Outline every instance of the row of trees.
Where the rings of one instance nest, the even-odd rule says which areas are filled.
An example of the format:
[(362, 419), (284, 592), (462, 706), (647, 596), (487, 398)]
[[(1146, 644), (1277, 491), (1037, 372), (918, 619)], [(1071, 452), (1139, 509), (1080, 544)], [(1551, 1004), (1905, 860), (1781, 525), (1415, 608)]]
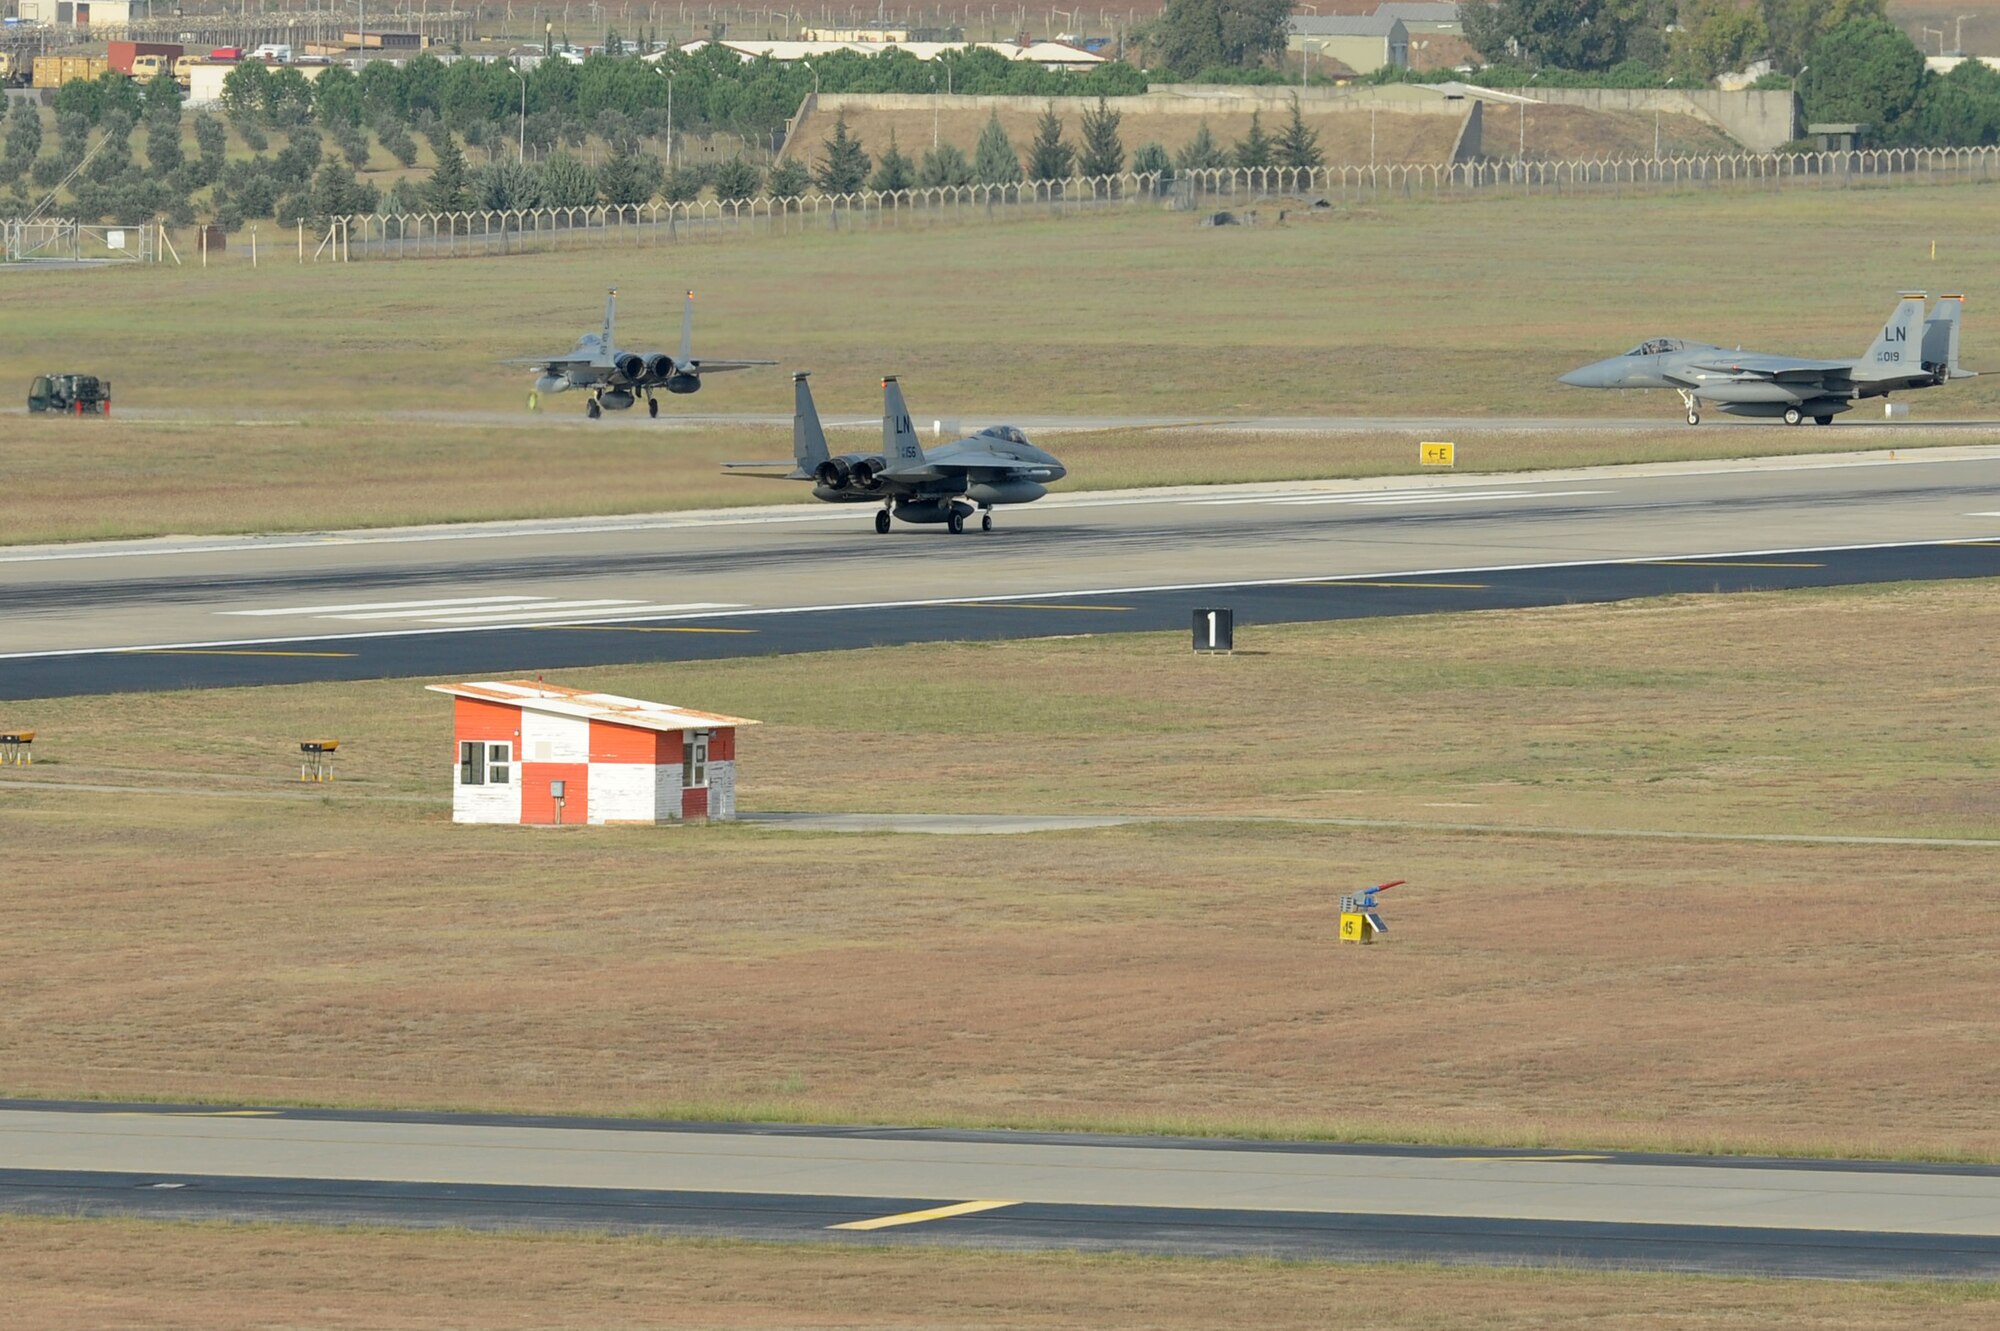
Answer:
[(1743, 69), (1756, 60), (1767, 59), (1778, 74), (1792, 75), (1809, 64), (1812, 45), (1851, 19), (1883, 16), (1883, 0), (1464, 0), (1459, 9), (1467, 41), (1489, 62), (1574, 71), (1608, 71), (1625, 63), (1660, 72), (1680, 83), (1705, 82), (1721, 72)]
[[(989, 119), (970, 157), (953, 144), (936, 145), (916, 163), (901, 151), (893, 133), (880, 159), (871, 159), (861, 140), (849, 131), (844, 115), (838, 118), (810, 179), (826, 194), (845, 194), (867, 189), (888, 193), (918, 186), (1000, 185), (1121, 175), (1127, 168), (1127, 155), (1118, 130), (1123, 116), (1102, 99), (1081, 117), (1080, 142), (1071, 143), (1053, 106), (1045, 111), (1023, 159), (995, 112)], [(1205, 118), (1193, 138), (1175, 155), (1156, 142), (1143, 145), (1129, 158), (1132, 172), (1170, 175), (1174, 172), (1232, 167), (1314, 167), (1324, 164), (1317, 132), (1305, 125), (1295, 98), (1286, 127), (1275, 137), (1263, 131), (1260, 113), (1253, 113), (1247, 136), (1227, 150), (1217, 143)], [(782, 198), (776, 183), (779, 171), (804, 171), (788, 160), (773, 171), (772, 194)]]

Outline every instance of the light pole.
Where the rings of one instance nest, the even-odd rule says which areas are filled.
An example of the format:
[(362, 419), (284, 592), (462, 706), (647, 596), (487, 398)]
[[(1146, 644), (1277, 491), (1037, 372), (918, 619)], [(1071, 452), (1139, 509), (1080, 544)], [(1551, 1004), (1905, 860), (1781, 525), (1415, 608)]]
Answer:
[(1926, 35), (1934, 35), (1937, 39), (1940, 59), (1944, 54), (1944, 31), (1940, 28), (1932, 28), (1924, 25), (1920, 30)]
[(517, 164), (525, 165), (525, 105), (526, 83), (525, 73), (516, 65), (509, 65), (510, 70), (521, 83), (520, 100), (519, 136), (517, 150)]
[(666, 78), (668, 90), (666, 136), (667, 140), (667, 169), (671, 172), (674, 139), (673, 134), (673, 76), (666, 73), (657, 62), (653, 67), (654, 72)]
[(1962, 36), (1962, 25), (1966, 18), (1977, 17), (1977, 15), (1958, 15), (1955, 19), (1954, 42), (1954, 52), (1963, 56), (1964, 50)]
[(812, 73), (814, 82), (813, 98), (815, 110), (817, 110), (817, 99), (819, 95), (819, 76), (810, 61), (801, 59), (801, 64), (807, 71)]

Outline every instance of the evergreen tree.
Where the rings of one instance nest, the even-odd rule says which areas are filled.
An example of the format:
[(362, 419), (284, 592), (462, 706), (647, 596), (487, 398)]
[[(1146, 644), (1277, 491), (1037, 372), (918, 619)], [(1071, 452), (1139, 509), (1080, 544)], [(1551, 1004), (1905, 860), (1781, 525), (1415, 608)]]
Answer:
[(1078, 162), (1079, 174), (1086, 177), (1106, 177), (1120, 174), (1124, 170), (1125, 153), (1118, 131), (1122, 116), (1120, 112), (1109, 110), (1104, 96), (1100, 95), (1095, 109), (1086, 109), (1081, 120), (1082, 146)]
[(664, 165), (652, 154), (639, 151), (635, 140), (629, 138), (617, 142), (597, 173), (598, 190), (606, 203), (622, 207), (649, 203), (666, 185)]
[(1272, 165), (1272, 141), (1261, 128), (1261, 112), (1253, 111), (1248, 136), (1236, 144), (1233, 153), (1234, 165), (1239, 168), (1262, 168)]
[(1324, 158), (1319, 146), (1317, 132), (1308, 128), (1303, 122), (1299, 100), (1296, 95), (1291, 98), (1290, 114), (1286, 127), (1275, 142), (1276, 164), (1286, 167), (1305, 169), (1323, 165)]
[(1254, 67), (1285, 48), (1292, 0), (1167, 0), (1161, 15), (1133, 35), (1146, 47), (1158, 54), (1160, 66), (1189, 78), (1210, 67)]
[(914, 171), (910, 159), (899, 150), (893, 128), (889, 147), (879, 160), (876, 171), (868, 183), (869, 188), (879, 193), (894, 193), (909, 189), (915, 181)]
[(1199, 124), (1195, 136), (1181, 148), (1175, 159), (1175, 165), (1179, 170), (1186, 171), (1219, 169), (1229, 165), (1229, 156), (1216, 142), (1205, 117)]
[(1908, 130), (1904, 120), (1915, 113), (1928, 74), (1922, 53), (1903, 32), (1883, 18), (1851, 18), (1813, 44), (1797, 86), (1807, 122), (1860, 122), (1868, 125), (1877, 143), (1900, 143)]
[(168, 123), (149, 115), (146, 126), (146, 154), (149, 165), (154, 173), (164, 176), (180, 169), (184, 162), (178, 117)]
[(918, 183), (925, 187), (957, 187), (974, 183), (974, 170), (962, 150), (951, 144), (943, 144), (924, 155), (918, 173)]
[(182, 90), (171, 72), (163, 69), (145, 84), (143, 95), (143, 115), (148, 125), (158, 124), (179, 126), (182, 107)]
[(226, 130), (222, 122), (204, 112), (199, 112), (194, 116), (193, 129), (199, 154), (205, 164), (213, 163), (213, 174), (219, 174), (226, 149)]
[(5, 154), (7, 158), (22, 163), (24, 167), (39, 155), (43, 140), (42, 122), (39, 108), (28, 97), (10, 100), (7, 127)]
[(1162, 185), (1172, 179), (1174, 169), (1172, 161), (1165, 148), (1157, 142), (1150, 142), (1140, 147), (1133, 155), (1131, 166), (1134, 173), (1142, 175), (1159, 175)]
[(1029, 149), (1029, 177), (1037, 181), (1067, 180), (1074, 173), (1075, 150), (1063, 137), (1063, 126), (1051, 104), (1045, 111), (1038, 124), (1037, 134)]
[(1018, 156), (1004, 128), (999, 121), (997, 111), (992, 112), (976, 146), (973, 168), (978, 183), (986, 185), (1005, 185), (1019, 183), (1022, 178), (1022, 169)]
[(469, 172), (463, 155), (448, 131), (439, 130), (432, 142), (437, 155), (437, 164), (424, 188), (424, 200), (431, 212), (469, 212), (474, 205)]
[(585, 207), (596, 203), (598, 196), (596, 173), (590, 165), (563, 150), (557, 150), (548, 157), (541, 170), (540, 193), (542, 206), (564, 208)]
[(814, 177), (822, 191), (832, 196), (858, 192), (868, 179), (871, 162), (860, 140), (849, 135), (843, 112), (837, 117), (834, 137), (823, 142), (825, 153)]
[(754, 164), (737, 155), (719, 163), (715, 170), (712, 183), (717, 199), (725, 201), (741, 201), (755, 198), (763, 186), (763, 172)]
[(775, 164), (771, 170), (767, 182), (767, 191), (774, 200), (794, 200), (803, 196), (813, 181), (805, 164), (794, 158), (787, 157)]
[[(541, 193), (540, 173), (535, 167), (502, 158), (480, 169), (474, 176), (474, 186), (481, 209), (502, 212), (530, 209), (539, 206)], [(322, 179), (329, 168), (323, 167), (321, 173)]]

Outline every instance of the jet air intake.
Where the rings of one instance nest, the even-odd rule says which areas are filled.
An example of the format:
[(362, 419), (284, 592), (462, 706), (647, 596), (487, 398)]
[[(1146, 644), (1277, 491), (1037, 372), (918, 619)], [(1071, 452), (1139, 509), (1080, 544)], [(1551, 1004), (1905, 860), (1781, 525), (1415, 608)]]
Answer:
[(966, 497), (983, 506), (1031, 502), (1047, 494), (1047, 487), (1034, 481), (1019, 479), (1011, 479), (998, 481), (973, 483), (965, 490)]

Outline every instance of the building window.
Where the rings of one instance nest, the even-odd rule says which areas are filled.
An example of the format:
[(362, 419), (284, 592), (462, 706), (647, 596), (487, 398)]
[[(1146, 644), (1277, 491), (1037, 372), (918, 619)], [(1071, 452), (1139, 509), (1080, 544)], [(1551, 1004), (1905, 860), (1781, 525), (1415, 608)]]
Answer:
[(709, 732), (690, 732), (685, 736), (683, 784), (684, 788), (705, 788), (708, 784), (708, 772), (710, 736)]
[(511, 745), (507, 743), (492, 743), (487, 746), (488, 780), (490, 784), (508, 784), (510, 780)]
[(461, 786), (475, 786), (485, 784), (485, 743), (476, 741), (460, 742), (459, 778)]

